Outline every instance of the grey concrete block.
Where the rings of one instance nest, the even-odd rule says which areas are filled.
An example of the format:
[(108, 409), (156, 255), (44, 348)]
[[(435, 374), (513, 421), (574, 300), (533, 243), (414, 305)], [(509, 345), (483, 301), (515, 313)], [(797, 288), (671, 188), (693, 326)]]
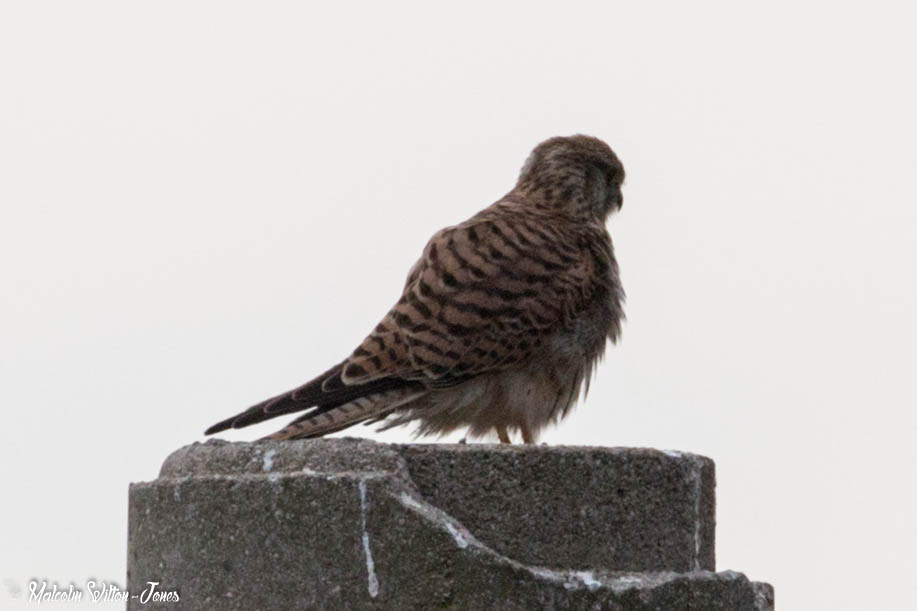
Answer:
[(598, 566), (625, 571), (682, 571), (714, 569), (714, 463), (709, 459), (694, 455), (643, 449), (538, 446), (530, 448), (515, 446), (425, 444), (401, 446), (411, 477), (421, 496), (468, 527), (484, 543), (503, 554), (528, 564), (580, 569)]
[(168, 457), (157, 480), (130, 486), (128, 584), (131, 591), (141, 591), (149, 580), (179, 592), (182, 609), (413, 609), (417, 608), (490, 609), (758, 609), (767, 592), (736, 572), (712, 573), (713, 564), (713, 462), (686, 454), (624, 449), (428, 445), (392, 446), (361, 440), (340, 439), (287, 442), (193, 444)]
[(753, 582), (752, 584), (755, 594), (755, 611), (773, 611), (775, 607), (775, 594), (773, 586), (767, 583), (759, 582)]

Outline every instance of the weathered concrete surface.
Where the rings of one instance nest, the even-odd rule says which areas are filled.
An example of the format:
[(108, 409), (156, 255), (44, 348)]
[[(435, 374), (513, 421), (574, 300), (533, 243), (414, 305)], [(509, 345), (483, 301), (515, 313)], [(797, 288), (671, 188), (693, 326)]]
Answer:
[(735, 572), (712, 573), (713, 565), (713, 462), (687, 454), (625, 449), (429, 445), (391, 446), (357, 439), (284, 442), (196, 444), (180, 449), (167, 459), (157, 480), (130, 486), (128, 589), (141, 592), (148, 581), (160, 581), (159, 589), (179, 591), (182, 609), (494, 608), (501, 609), (766, 609), (773, 592)]
[(641, 449), (539, 446), (527, 448), (509, 446), (425, 444), (400, 447), (412, 479), (422, 497), (468, 527), (484, 543), (503, 554), (528, 564), (578, 569), (601, 566), (615, 571), (714, 570), (714, 463), (700, 456)]

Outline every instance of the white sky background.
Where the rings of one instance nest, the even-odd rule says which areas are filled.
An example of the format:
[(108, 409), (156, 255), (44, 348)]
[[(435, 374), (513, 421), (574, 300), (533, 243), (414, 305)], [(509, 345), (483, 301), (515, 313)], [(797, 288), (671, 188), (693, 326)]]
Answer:
[[(623, 341), (609, 353), (586, 403), (542, 439), (548, 443), (673, 448), (705, 454), (717, 462), (717, 565), (776, 585), (779, 609), (894, 609), (915, 598), (915, 348), (917, 189), (915, 182), (917, 15), (912, 3), (720, 3), (607, 3), (450, 9), (388, 4), (308, 8), (305, 3), (79, 2), (4, 2), (0, 8), (0, 297), (0, 452), (4, 498), (0, 534), (0, 607), (12, 605), (9, 588), (36, 576), (80, 585), (91, 576), (125, 583), (127, 483), (152, 479), (171, 450), (201, 438), (203, 428), (267, 396), (302, 383), (351, 351), (397, 298), (407, 271), (434, 230), (463, 220), (509, 191), (530, 148), (547, 137), (582, 132), (603, 138), (618, 152), (628, 172), (623, 211), (609, 221), (629, 299)], [(251, 440), (283, 425), (283, 420), (225, 436)], [(377, 435), (361, 426), (347, 433), (407, 442), (409, 429)]]

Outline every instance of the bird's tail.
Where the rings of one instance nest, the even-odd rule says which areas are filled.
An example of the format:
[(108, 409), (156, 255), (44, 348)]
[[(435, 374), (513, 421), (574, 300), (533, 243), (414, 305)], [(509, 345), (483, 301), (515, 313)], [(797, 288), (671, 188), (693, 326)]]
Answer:
[(308, 417), (318, 416), (340, 406), (354, 402), (359, 397), (369, 397), (396, 389), (417, 391), (424, 387), (418, 383), (396, 378), (385, 378), (364, 384), (346, 385), (340, 379), (343, 364), (339, 364), (306, 384), (261, 402), (208, 428), (204, 434), (209, 435), (233, 428), (240, 428), (282, 415), (300, 411), (309, 410)]
[(328, 409), (310, 412), (296, 419), (280, 430), (264, 438), (276, 440), (285, 439), (296, 439), (316, 437), (335, 432), (365, 420), (381, 418), (393, 410), (413, 401), (426, 394), (427, 390), (419, 390), (415, 387), (392, 389), (367, 395)]

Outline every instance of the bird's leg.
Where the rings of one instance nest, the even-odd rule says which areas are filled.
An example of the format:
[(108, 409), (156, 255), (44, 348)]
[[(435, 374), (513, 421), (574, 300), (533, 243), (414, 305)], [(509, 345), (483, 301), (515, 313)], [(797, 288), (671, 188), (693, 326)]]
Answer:
[(511, 444), (511, 440), (508, 434), (507, 430), (505, 426), (497, 426), (496, 428), (499, 439), (501, 443), (506, 444)]
[(521, 424), (520, 429), (524, 444), (534, 444), (534, 439), (531, 432), (530, 428), (525, 424)]

